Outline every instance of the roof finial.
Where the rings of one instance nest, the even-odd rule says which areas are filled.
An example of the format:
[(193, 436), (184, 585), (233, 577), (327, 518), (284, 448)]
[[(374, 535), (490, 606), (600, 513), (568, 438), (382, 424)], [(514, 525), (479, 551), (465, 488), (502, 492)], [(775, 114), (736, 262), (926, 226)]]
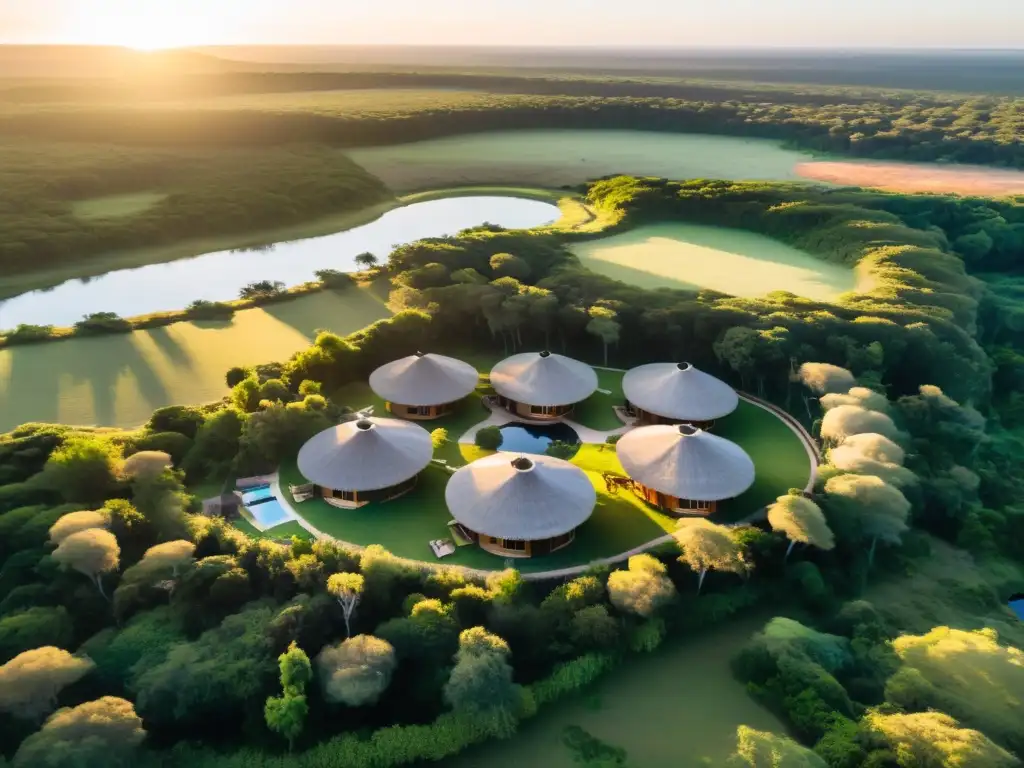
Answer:
[(701, 431), (699, 428), (691, 424), (679, 424), (678, 429), (679, 433), (685, 437), (692, 436), (696, 434)]
[(420, 358), (424, 357), (425, 355), (423, 352), (419, 350), (415, 352), (415, 357)]
[(534, 462), (525, 456), (519, 456), (511, 462), (512, 466), (519, 472), (526, 472), (531, 471), (534, 467)]
[(677, 369), (681, 371), (686, 371), (692, 368), (692, 365), (688, 362), (681, 362), (676, 364)]
[(551, 355), (550, 351), (546, 350), (542, 350), (539, 354), (541, 358), (546, 358), (550, 356)]
[(374, 426), (373, 422), (365, 418), (361, 418), (356, 423), (356, 428), (362, 431), (367, 431), (373, 428)]

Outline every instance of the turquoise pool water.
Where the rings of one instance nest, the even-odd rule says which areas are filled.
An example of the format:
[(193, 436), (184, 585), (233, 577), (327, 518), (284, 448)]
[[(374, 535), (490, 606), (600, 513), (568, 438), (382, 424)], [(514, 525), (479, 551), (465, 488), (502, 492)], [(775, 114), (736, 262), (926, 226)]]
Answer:
[(293, 519), (291, 513), (281, 505), (277, 499), (272, 498), (265, 501), (247, 507), (250, 513), (259, 525), (264, 529), (270, 528)]
[(250, 489), (242, 494), (242, 502), (247, 506), (269, 500), (274, 498), (269, 485), (262, 485)]
[(1010, 600), (1009, 604), (1010, 608), (1014, 611), (1021, 620), (1024, 620), (1024, 595), (1016, 595)]

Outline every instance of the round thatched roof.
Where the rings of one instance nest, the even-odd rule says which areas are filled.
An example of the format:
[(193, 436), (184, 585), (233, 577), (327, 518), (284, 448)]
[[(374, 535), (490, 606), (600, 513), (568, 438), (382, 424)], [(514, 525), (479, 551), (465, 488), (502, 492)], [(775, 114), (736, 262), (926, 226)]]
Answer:
[(480, 377), (474, 367), (457, 359), (437, 354), (417, 352), (413, 355), (385, 364), (372, 372), (369, 378), (369, 385), (378, 396), (389, 402), (413, 406), (428, 406), (441, 405), (462, 399), (475, 390)]
[(477, 533), (499, 538), (530, 540), (542, 540), (568, 533), (590, 517), (596, 502), (596, 491), (583, 470), (566, 461), (542, 455), (513, 457), (505, 453), (498, 453), (478, 460), (456, 471), (449, 480), (445, 492), (446, 503), (457, 521)]
[(391, 487), (412, 478), (430, 463), (433, 451), (430, 433), (416, 424), (396, 419), (378, 418), (366, 418), (343, 423), (320, 432), (303, 445), (298, 454), (298, 467), (303, 476), (316, 485), (336, 490), (351, 491), (368, 491)]
[(573, 404), (586, 399), (596, 390), (598, 382), (596, 372), (585, 363), (557, 354), (545, 351), (538, 353), (523, 353), (509, 357), (495, 365), (491, 372), (491, 383), (498, 394), (515, 401), (530, 405), (553, 406)]
[(621, 464), (632, 479), (663, 494), (696, 501), (715, 501), (736, 497), (748, 489), (755, 480), (755, 469), (752, 460), (740, 446), (728, 440), (685, 424), (676, 426), (662, 425), (641, 427), (628, 432), (617, 442), (616, 451)]
[(626, 399), (643, 410), (660, 416), (687, 421), (710, 421), (727, 415), (737, 408), (739, 400), (737, 393), (726, 383), (686, 363), (654, 363), (633, 368), (625, 374), (622, 384)]

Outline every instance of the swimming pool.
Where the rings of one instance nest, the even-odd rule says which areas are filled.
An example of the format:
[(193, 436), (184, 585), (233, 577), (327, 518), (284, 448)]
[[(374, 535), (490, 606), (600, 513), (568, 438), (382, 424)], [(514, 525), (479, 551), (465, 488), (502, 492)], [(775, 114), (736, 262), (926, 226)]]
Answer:
[(1022, 620), (1024, 620), (1024, 595), (1019, 594), (1012, 597), (1009, 602), (1009, 606), (1017, 615)]
[(499, 450), (505, 452), (544, 454), (550, 444), (556, 440), (573, 444), (580, 444), (579, 435), (570, 427), (563, 423), (544, 425), (537, 425), (513, 422), (500, 427), (502, 438)]
[(247, 506), (269, 500), (274, 498), (269, 484), (253, 487), (242, 494), (242, 502)]
[(283, 507), (277, 499), (272, 498), (257, 504), (247, 507), (250, 513), (261, 528), (268, 529), (293, 519), (292, 514), (288, 510)]

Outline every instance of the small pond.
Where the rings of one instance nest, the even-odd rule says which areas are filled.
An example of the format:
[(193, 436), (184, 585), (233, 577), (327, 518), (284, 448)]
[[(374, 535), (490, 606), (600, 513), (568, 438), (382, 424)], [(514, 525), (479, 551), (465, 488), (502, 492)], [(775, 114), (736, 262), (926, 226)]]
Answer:
[(123, 317), (181, 309), (198, 299), (217, 301), (236, 299), (242, 287), (261, 280), (280, 281), (289, 287), (315, 279), (314, 272), (323, 268), (347, 272), (360, 270), (353, 259), (361, 253), (370, 252), (383, 261), (395, 246), (426, 238), (453, 235), (462, 230), (488, 223), (508, 228), (530, 228), (551, 223), (560, 217), (560, 210), (551, 203), (521, 198), (496, 196), (466, 196), (416, 203), (389, 211), (371, 223), (328, 236), (279, 243), (252, 249), (214, 252), (187, 259), (110, 272), (98, 277), (71, 280), (50, 289), (28, 292), (0, 302), (0, 329), (12, 329), (20, 324), (69, 326), (91, 312), (113, 312)]
[(739, 297), (758, 297), (777, 290), (785, 290), (806, 298), (829, 301), (843, 293), (861, 287), (854, 269), (822, 260), (779, 241), (745, 230), (686, 223), (657, 223), (638, 227), (632, 230), (574, 245), (571, 249), (585, 266), (593, 271), (643, 288), (708, 289)]
[(1008, 603), (1010, 607), (1023, 622), (1024, 620), (1024, 594), (1017, 594), (1012, 596)]
[(500, 427), (502, 441), (499, 447), (499, 451), (508, 452), (538, 454), (544, 454), (553, 441), (565, 442), (575, 445), (580, 444), (580, 439), (575, 430), (563, 423), (559, 423), (547, 425), (539, 425), (520, 423), (510, 423)]

